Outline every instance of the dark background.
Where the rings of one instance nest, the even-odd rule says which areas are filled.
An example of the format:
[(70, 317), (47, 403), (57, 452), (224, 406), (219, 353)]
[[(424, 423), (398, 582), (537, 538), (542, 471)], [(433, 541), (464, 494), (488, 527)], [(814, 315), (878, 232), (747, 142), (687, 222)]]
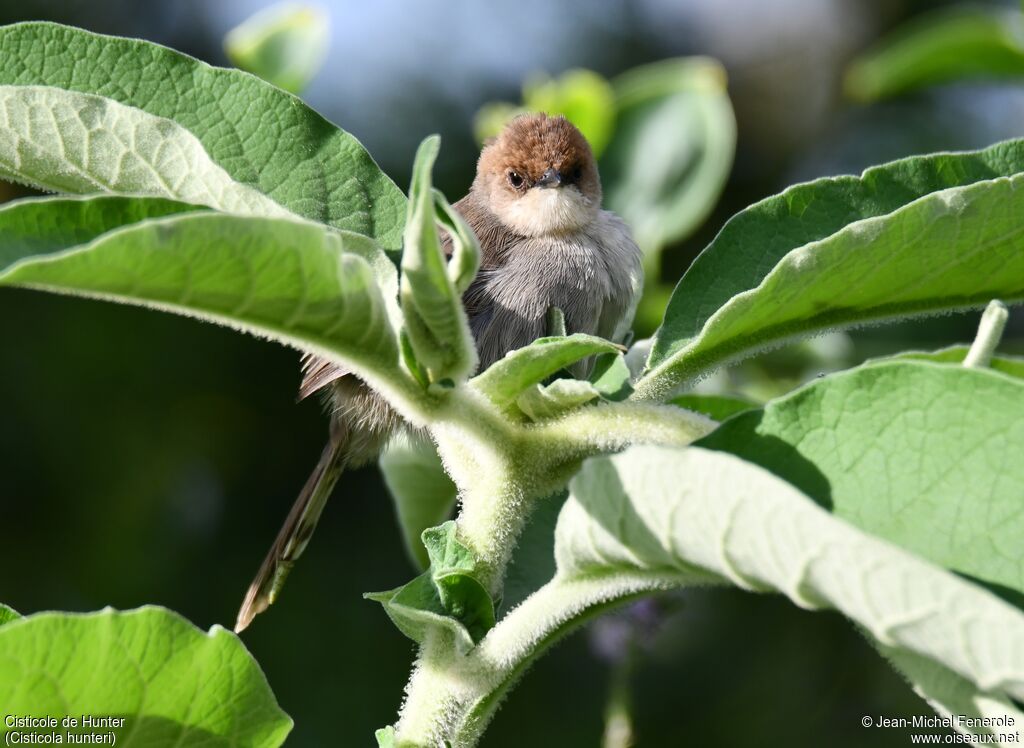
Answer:
[[(0, 290), (0, 536), (3, 548), (0, 599), (24, 613), (162, 604), (203, 626), (231, 625), (243, 592), (320, 450), (327, 423), (314, 402), (295, 405), (298, 354), (224, 329), (148, 311), (8, 289)], [(399, 185), (406, 186), (414, 146), (431, 131), (445, 137), (436, 181), (454, 200), (468, 188), (477, 151), (470, 132), (473, 112), (488, 99), (518, 100), (520, 80), (532, 71), (588, 67), (609, 76), (641, 63), (682, 54), (711, 54), (727, 65), (740, 128), (735, 168), (720, 205), (701, 232), (666, 255), (666, 278), (677, 277), (729, 214), (800, 179), (847, 172), (909, 153), (980, 146), (1024, 133), (1024, 87), (963, 83), (864, 108), (843, 101), (839, 84), (844, 63), (887, 29), (937, 3), (900, 0), (656, 0), (606, 2), (334, 1), (328, 5), (333, 24), (331, 57), (305, 96), (312, 105), (361, 139)], [(639, 746), (907, 745), (907, 730), (863, 730), (860, 717), (931, 712), (839, 615), (799, 611), (785, 599), (725, 591), (690, 592), (655, 641), (634, 678)], [(370, 745), (374, 728), (393, 722), (414, 651), (375, 604), (361, 600), (361, 592), (396, 587), (412, 575), (376, 468), (345, 475), (311, 545), (277, 605), (243, 635), (295, 725), (289, 746)], [(608, 676), (587, 635), (576, 634), (542, 661), (511, 696), (483, 742), (484, 746), (598, 745)], [(157, 41), (223, 65), (222, 34), (266, 2), (179, 0), (4, 1), (0, 22), (46, 19)], [(858, 332), (843, 340), (846, 363), (900, 348), (929, 348), (971, 339), (977, 315), (958, 315)], [(1011, 320), (1008, 348), (1021, 345), (1020, 315)], [(787, 367), (784, 352), (766, 366)]]

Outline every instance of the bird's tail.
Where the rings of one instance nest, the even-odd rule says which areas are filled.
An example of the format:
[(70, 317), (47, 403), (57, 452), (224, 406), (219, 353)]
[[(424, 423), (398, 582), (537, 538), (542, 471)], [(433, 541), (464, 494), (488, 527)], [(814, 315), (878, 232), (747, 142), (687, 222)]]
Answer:
[(238, 633), (245, 629), (257, 615), (266, 610), (277, 598), (288, 574), (310, 540), (328, 498), (347, 463), (347, 438), (340, 432), (344, 429), (332, 429), (332, 436), (323, 451), (317, 466), (307, 480), (246, 594), (238, 614), (234, 631)]

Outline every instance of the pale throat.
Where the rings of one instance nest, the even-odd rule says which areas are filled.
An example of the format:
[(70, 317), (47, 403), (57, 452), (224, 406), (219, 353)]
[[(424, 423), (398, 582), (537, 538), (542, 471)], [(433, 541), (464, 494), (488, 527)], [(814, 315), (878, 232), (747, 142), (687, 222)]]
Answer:
[(574, 186), (556, 188), (531, 188), (521, 196), (500, 206), (496, 212), (503, 223), (516, 232), (526, 237), (536, 237), (574, 233), (584, 228), (592, 222), (597, 214), (598, 206), (591, 200), (580, 193)]

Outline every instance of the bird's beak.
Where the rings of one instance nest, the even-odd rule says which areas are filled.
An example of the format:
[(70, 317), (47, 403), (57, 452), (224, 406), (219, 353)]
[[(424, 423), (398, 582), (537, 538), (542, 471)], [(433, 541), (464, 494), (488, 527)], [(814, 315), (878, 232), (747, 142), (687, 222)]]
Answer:
[(541, 178), (535, 182), (535, 186), (546, 188), (549, 187), (559, 187), (562, 183), (562, 176), (560, 172), (553, 168), (549, 168), (544, 173)]

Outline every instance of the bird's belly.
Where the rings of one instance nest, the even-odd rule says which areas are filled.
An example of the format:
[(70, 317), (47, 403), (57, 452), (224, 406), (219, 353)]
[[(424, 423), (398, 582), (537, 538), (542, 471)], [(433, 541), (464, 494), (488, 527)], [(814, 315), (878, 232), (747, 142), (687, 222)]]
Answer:
[(525, 252), (499, 268), (487, 271), (481, 290), (486, 300), (485, 311), (470, 321), (476, 339), (483, 369), (512, 350), (522, 347), (547, 334), (546, 321), (548, 308), (559, 307), (565, 316), (567, 332), (596, 334), (609, 280), (606, 269), (594, 250), (587, 247), (573, 247), (567, 252), (564, 247), (549, 247), (545, 250)]

